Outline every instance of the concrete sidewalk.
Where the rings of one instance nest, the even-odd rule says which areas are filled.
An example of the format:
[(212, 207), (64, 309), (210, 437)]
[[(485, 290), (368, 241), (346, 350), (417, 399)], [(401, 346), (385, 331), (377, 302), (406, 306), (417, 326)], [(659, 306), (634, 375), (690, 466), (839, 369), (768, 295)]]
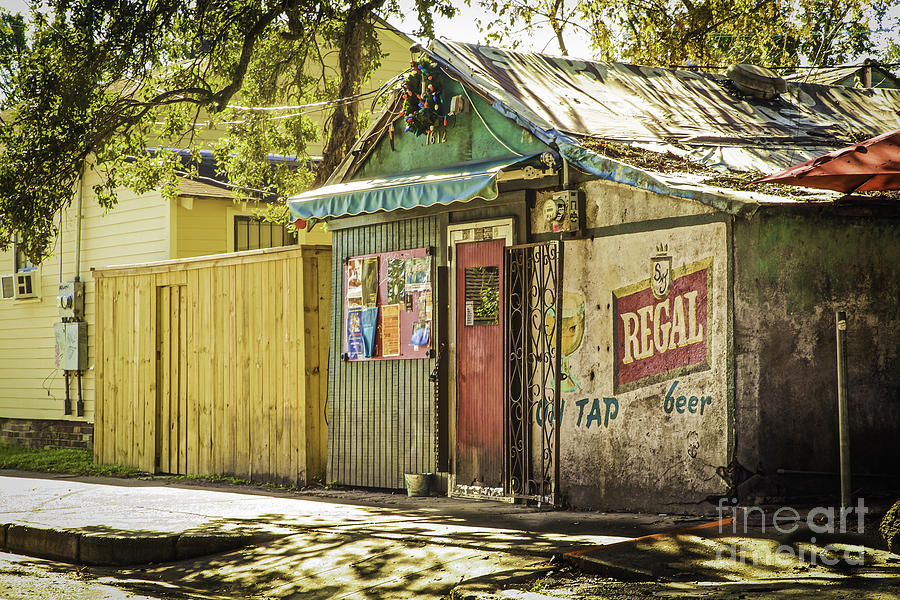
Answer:
[[(376, 531), (380, 536), (421, 538), (434, 542), (548, 557), (580, 547), (608, 544), (701, 520), (675, 516), (538, 510), (517, 505), (440, 497), (410, 498), (400, 494), (351, 490), (292, 492), (245, 486), (176, 483), (163, 479), (77, 478), (0, 470), (0, 537), (3, 546), (10, 551), (88, 564), (140, 564), (198, 556), (313, 529), (340, 532)], [(104, 554), (96, 547), (100, 539), (117, 548)]]
[(120, 479), (80, 478), (2, 471), (0, 475), (0, 542), (7, 552), (81, 564), (116, 566), (112, 568), (91, 567), (91, 573), (102, 573), (118, 586), (124, 580), (146, 594), (167, 596), (172, 585), (199, 597), (213, 589), (219, 597), (257, 595), (273, 598), (330, 598), (335, 597), (442, 598), (463, 580), (504, 572), (529, 576), (543, 562), (577, 548), (606, 544), (681, 526), (694, 520), (677, 517), (536, 510), (511, 504), (440, 497), (416, 498), (383, 492), (328, 490), (293, 492), (245, 486), (177, 483), (162, 479)]
[[(834, 583), (895, 580), (900, 576), (900, 557), (887, 553), (819, 540), (819, 564), (809, 564), (811, 546), (798, 538), (788, 542), (793, 549), (806, 548), (806, 558), (786, 556), (776, 550), (783, 541), (764, 535), (737, 535), (701, 517), (537, 510), (517, 505), (440, 497), (412, 498), (399, 494), (354, 490), (281, 491), (247, 486), (177, 483), (163, 479), (119, 479), (79, 478), (0, 471), (0, 545), (8, 552), (84, 564), (116, 566), (91, 568), (104, 581), (156, 597), (170, 597), (173, 589), (198, 598), (442, 598), (452, 590), (455, 598), (516, 597), (506, 593), (563, 562), (623, 582), (653, 581), (623, 585), (679, 585), (684, 581), (768, 585), (777, 580), (788, 590)], [(835, 566), (821, 564), (838, 551), (854, 557), (865, 551), (866, 563), (857, 568), (844, 561)], [(624, 593), (633, 595), (649, 589), (630, 588)], [(654, 587), (653, 594), (673, 591)]]

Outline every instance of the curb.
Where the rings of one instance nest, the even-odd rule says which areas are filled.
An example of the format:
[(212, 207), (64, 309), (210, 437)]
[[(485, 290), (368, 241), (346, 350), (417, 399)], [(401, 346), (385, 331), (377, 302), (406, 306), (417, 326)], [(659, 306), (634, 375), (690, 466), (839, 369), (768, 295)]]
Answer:
[(270, 541), (285, 534), (224, 532), (214, 533), (185, 532), (172, 534), (145, 532), (138, 534), (126, 531), (88, 532), (75, 529), (42, 528), (29, 525), (4, 523), (0, 525), (0, 549), (14, 553), (72, 563), (102, 566), (122, 566), (169, 562), (220, 553)]

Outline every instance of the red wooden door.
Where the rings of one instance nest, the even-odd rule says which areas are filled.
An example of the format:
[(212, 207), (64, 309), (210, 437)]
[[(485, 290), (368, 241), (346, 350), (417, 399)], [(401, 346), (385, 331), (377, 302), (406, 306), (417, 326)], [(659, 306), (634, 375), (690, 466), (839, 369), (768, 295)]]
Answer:
[(457, 356), (457, 445), (456, 484), (498, 487), (502, 486), (502, 401), (503, 379), (502, 357), (503, 279), (503, 240), (460, 244), (456, 246)]

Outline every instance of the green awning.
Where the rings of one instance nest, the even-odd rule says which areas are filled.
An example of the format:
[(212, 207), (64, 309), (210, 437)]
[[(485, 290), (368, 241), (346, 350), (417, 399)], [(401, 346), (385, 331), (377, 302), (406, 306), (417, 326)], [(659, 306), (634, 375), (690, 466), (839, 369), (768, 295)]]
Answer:
[(307, 191), (289, 198), (288, 204), (293, 220), (344, 216), (463, 202), (478, 199), (493, 200), (498, 196), (497, 177), (503, 169), (528, 161), (539, 155), (534, 155), (466, 164), (439, 170), (344, 182)]

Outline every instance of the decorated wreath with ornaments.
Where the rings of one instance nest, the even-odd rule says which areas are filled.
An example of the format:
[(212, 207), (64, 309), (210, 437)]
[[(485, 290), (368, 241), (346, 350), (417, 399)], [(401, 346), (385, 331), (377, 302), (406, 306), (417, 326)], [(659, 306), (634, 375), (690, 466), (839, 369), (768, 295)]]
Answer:
[(403, 92), (404, 96), (402, 117), (406, 122), (405, 132), (412, 132), (417, 136), (431, 132), (438, 128), (447, 126), (446, 114), (442, 114), (443, 101), (436, 77), (439, 72), (439, 67), (435, 62), (426, 58), (411, 62), (411, 71), (403, 83)]

